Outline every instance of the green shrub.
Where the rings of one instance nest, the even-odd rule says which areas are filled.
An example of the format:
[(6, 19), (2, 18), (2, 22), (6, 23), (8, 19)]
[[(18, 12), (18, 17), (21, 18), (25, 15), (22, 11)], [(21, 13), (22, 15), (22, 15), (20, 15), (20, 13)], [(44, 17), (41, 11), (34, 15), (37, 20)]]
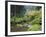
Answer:
[(41, 26), (36, 24), (33, 24), (35, 25), (31, 25), (33, 26), (29, 28), (28, 31), (40, 31)]

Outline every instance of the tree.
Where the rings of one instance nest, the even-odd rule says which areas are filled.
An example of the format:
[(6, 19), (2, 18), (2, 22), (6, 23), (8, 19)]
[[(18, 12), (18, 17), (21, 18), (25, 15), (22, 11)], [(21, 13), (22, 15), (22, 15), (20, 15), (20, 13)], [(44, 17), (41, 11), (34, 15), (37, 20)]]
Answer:
[(36, 10), (40, 10), (41, 8), (41, 6), (37, 6), (36, 9)]

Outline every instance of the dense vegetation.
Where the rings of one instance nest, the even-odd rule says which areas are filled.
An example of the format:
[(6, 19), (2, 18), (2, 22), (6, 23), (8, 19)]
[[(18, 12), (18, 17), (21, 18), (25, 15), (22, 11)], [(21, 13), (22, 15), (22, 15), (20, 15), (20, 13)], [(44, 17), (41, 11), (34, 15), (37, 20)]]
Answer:
[[(17, 11), (16, 11), (17, 13), (16, 13), (16, 16), (14, 14), (13, 15), (11, 15), (11, 20), (10, 21), (11, 21), (11, 31), (14, 32), (16, 31), (17, 32), (18, 31), (19, 32), (19, 31), (40, 31), (41, 30), (41, 25), (43, 24), (41, 22), (43, 21), (41, 20), (42, 19), (42, 12), (41, 12), (41, 7), (38, 6), (38, 7), (36, 6), (35, 10), (33, 10), (33, 9), (31, 10), (31, 8), (27, 12), (26, 9), (24, 9), (23, 5), (22, 7), (21, 6), (20, 7), (18, 6), (16, 7)], [(12, 8), (12, 7), (11, 8)], [(21, 8), (20, 7), (21, 7)], [(12, 11), (13, 12), (13, 11)], [(24, 12), (24, 13), (23, 13)]]

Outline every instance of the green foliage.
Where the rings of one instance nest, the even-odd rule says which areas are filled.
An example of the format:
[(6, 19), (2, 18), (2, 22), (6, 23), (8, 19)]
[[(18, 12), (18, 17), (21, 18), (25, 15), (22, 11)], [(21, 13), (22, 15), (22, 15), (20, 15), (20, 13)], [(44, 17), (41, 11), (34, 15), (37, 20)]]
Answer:
[[(11, 17), (11, 24), (15, 29), (17, 29), (17, 31), (19, 31), (17, 28), (19, 28), (20, 29), (20, 31), (38, 31), (41, 30), (41, 24), (40, 24), (42, 20), (41, 19), (42, 19), (42, 14), (41, 11), (32, 11), (32, 13), (30, 13), (30, 15), (29, 14), (22, 17), (16, 17), (16, 16)], [(31, 27), (28, 27), (28, 25), (31, 25)], [(28, 13), (31, 12), (29, 11)], [(25, 23), (27, 23), (25, 24)], [(20, 28), (21, 28), (21, 29)], [(25, 29), (25, 30), (24, 30)], [(16, 30), (15, 31), (16, 31)]]
[(42, 27), (38, 24), (33, 24), (35, 25), (31, 25), (33, 26), (29, 28), (28, 31), (40, 31), (40, 27)]

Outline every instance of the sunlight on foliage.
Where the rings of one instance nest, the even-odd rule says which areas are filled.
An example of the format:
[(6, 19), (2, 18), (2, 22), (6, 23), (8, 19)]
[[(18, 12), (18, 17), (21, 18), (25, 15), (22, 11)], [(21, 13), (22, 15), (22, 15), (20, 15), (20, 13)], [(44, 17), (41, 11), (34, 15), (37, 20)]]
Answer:
[[(10, 22), (11, 20), (11, 27), (12, 31), (17, 31), (15, 32), (20, 31), (40, 31), (41, 30), (42, 22), (41, 24), (42, 20), (42, 14), (41, 10), (34, 10), (26, 12), (25, 12), (24, 16), (20, 17), (19, 14), (17, 18), (17, 16), (12, 16)], [(21, 12), (22, 12), (22, 11), (21, 10)], [(22, 15), (22, 14), (21, 13), (21, 15)], [(13, 28), (12, 29), (12, 27), (13, 27)]]

